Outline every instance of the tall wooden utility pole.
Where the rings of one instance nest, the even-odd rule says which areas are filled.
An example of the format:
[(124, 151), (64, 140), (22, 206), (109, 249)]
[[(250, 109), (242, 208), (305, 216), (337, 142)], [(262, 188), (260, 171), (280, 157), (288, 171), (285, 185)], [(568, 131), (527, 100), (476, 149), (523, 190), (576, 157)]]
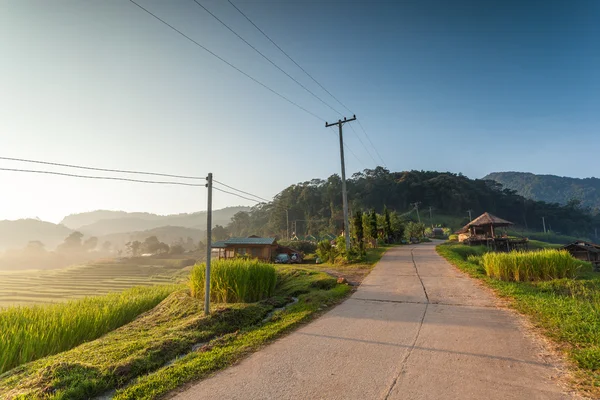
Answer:
[(544, 233), (547, 233), (546, 229), (545, 218), (546, 217), (542, 217), (543, 227)]
[(212, 200), (213, 178), (212, 173), (209, 173), (207, 179), (206, 177), (207, 182), (206, 187), (208, 188), (207, 215), (207, 249), (206, 260), (205, 283), (205, 296), (204, 311), (205, 315), (210, 315), (210, 276), (211, 262), (212, 240)]
[(325, 124), (326, 128), (331, 126), (338, 125), (339, 129), (340, 154), (341, 158), (342, 189), (343, 202), (344, 220), (344, 233), (346, 245), (346, 249), (349, 250), (350, 248), (350, 229), (349, 224), (348, 205), (346, 184), (344, 152), (342, 127), (344, 123), (350, 122), (356, 120), (356, 116), (354, 114), (352, 119), (343, 118), (344, 120), (338, 120), (338, 122), (330, 124), (327, 123)]
[(432, 208), (430, 205), (429, 209), (430, 221), (431, 226), (433, 227), (432, 214)]
[(413, 204), (417, 213), (419, 223), (421, 223), (420, 215), (419, 212), (419, 208), (418, 208), (421, 203), (422, 202), (417, 202), (413, 203)]
[(286, 238), (289, 242), (290, 239), (289, 224), (289, 211), (290, 210), (286, 209)]
[(472, 210), (471, 209), (467, 210), (467, 211), (469, 215), (469, 220), (472, 221)]

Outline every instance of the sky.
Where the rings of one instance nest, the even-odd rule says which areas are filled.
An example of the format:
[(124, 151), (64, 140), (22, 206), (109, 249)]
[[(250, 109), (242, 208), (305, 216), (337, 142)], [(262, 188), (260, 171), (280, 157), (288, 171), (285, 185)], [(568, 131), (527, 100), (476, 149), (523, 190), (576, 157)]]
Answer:
[[(478, 0), (320, 1), (231, 0), (258, 26), (344, 105), (340, 104), (299, 69), (225, 0), (198, 1), (324, 102), (318, 100), (250, 48), (192, 0), (135, 0), (140, 4), (249, 76), (310, 112), (298, 108), (172, 30), (129, 1), (0, 0), (0, 157), (20, 158), (115, 169), (147, 171), (203, 177), (211, 171), (215, 180), (268, 199), (289, 185), (341, 173), (337, 132), (324, 124), (355, 113), (365, 131), (355, 122), (344, 125), (347, 175), (382, 164), (392, 171), (417, 169), (459, 172), (476, 179), (497, 171), (519, 171), (577, 177), (597, 176), (600, 118), (600, 1), (482, 1)], [(206, 210), (206, 188), (80, 179), (57, 176), (0, 171), (0, 219), (37, 218), (57, 223), (67, 214), (104, 209), (170, 214)], [(111, 176), (117, 175), (0, 160), (0, 167)], [(255, 203), (215, 191), (214, 208)]]

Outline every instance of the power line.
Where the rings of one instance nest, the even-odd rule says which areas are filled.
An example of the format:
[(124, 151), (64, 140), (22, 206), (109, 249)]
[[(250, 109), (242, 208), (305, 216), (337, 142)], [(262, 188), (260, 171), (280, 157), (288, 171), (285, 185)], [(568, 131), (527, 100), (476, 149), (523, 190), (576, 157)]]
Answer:
[(269, 91), (291, 104), (314, 117), (324, 122), (325, 119), (308, 110), (297, 103), (291, 100), (242, 70), (198, 42), (190, 37), (167, 22), (156, 15), (133, 0), (128, 0), (132, 3), (150, 15), (176, 32), (213, 56), (245, 76)]
[(342, 114), (309, 89), (292, 76), (259, 50), (245, 39), (228, 25), (220, 19), (197, 0), (191, 0), (194, 2), (235, 35), (247, 45), (271, 64), (283, 73), (292, 80), (303, 89), (329, 108), (340, 115)]
[[(334, 95), (328, 90), (308, 72), (285, 51), (268, 35), (255, 23), (239, 8), (231, 1), (233, 0), (228, 0), (229, 4), (234, 8), (251, 24), (281, 52), (311, 79), (322, 89), (328, 94), (348, 111), (352, 114), (356, 114), (351, 110)], [(359, 125), (383, 164), (386, 166), (385, 162), (374, 145), (366, 131), (359, 120), (358, 121)]]
[(261, 203), (260, 201), (246, 197), (240, 195), (232, 192), (226, 191), (222, 189), (215, 187), (212, 188), (215, 190), (217, 190), (224, 193), (239, 197), (246, 200), (253, 201), (257, 203)]
[(100, 168), (85, 166), (44, 161), (36, 160), (25, 159), (6, 157), (0, 157), (0, 160), (4, 160), (39, 164), (57, 166), (63, 167), (106, 172), (124, 173), (129, 174), (134, 174), (166, 177), (186, 179), (203, 180), (206, 178), (204, 177), (177, 175), (169, 174), (152, 172), (138, 171), (126, 170), (112, 169)]
[(6, 168), (0, 167), (0, 171), (18, 172), (29, 173), (45, 174), (81, 178), (90, 179), (109, 180), (122, 181), (142, 183), (154, 184), (175, 185), (187, 186), (200, 187), (205, 187), (205, 184), (194, 184), (181, 182), (167, 181), (154, 181), (142, 180), (126, 178), (115, 177), (99, 176), (92, 176), (84, 175), (72, 174), (50, 171), (20, 169)]
[(367, 152), (369, 156), (373, 161), (375, 164), (376, 167), (378, 163), (374, 158), (368, 148), (364, 143), (354, 128), (352, 124), (349, 125), (356, 136), (363, 147)]
[(236, 188), (223, 183), (216, 180), (213, 180), (214, 183), (217, 183), (228, 188), (239, 192), (256, 198), (266, 202), (270, 202), (270, 200), (266, 199), (248, 192), (246, 192), (242, 190)]
[(318, 81), (301, 66), (270, 37), (259, 27), (241, 10), (230, 0), (227, 1), (243, 16), (264, 36), (291, 61), (309, 77), (322, 89), (341, 105), (352, 114), (355, 114), (346, 106), (329, 91)]
[[(356, 154), (347, 144), (344, 140), (343, 144), (347, 151), (348, 150), (363, 167), (364, 168), (366, 168), (366, 165), (362, 161)], [(337, 137), (337, 134), (333, 128), (329, 131), (333, 132)]]
[(375, 151), (379, 158), (386, 167), (387, 167), (386, 163), (385, 162), (381, 156), (377, 149), (374, 145), (366, 131), (362, 124), (360, 120), (357, 120), (358, 123), (365, 135), (369, 141), (371, 145)]

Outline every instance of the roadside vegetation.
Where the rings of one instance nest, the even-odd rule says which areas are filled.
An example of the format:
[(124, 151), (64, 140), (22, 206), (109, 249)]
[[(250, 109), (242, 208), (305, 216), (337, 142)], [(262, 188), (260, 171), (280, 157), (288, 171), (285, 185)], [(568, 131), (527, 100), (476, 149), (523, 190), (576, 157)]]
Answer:
[(72, 301), (60, 304), (25, 307), (12, 307), (0, 310), (0, 373), (25, 363), (70, 349), (84, 342), (95, 339), (131, 321), (140, 314), (153, 308), (175, 290), (177, 286), (156, 286), (158, 287), (134, 288), (118, 293)]
[(499, 253), (491, 252), (487, 253), (482, 256), (482, 263), (486, 272), (489, 277), (507, 281), (526, 281), (524, 282), (568, 278), (573, 278), (582, 272), (590, 269), (590, 265), (575, 259), (566, 250), (550, 249), (545, 249), (540, 251), (530, 252), (521, 252)]
[[(502, 280), (489, 277), (486, 272), (484, 259), (492, 260), (495, 256), (489, 256), (485, 247), (472, 247), (456, 244), (442, 244), (437, 247), (438, 253), (462, 270), (470, 275), (483, 281), (501, 296), (509, 300), (509, 304), (520, 312), (528, 316), (535, 325), (540, 328), (545, 335), (554, 340), (572, 363), (573, 367), (573, 377), (575, 385), (593, 397), (600, 397), (600, 274), (589, 271), (591, 267), (584, 262), (575, 261), (581, 268), (577, 269), (575, 277), (528, 281)], [(553, 251), (547, 253), (547, 257), (553, 258), (557, 254)], [(526, 255), (520, 262), (526, 263), (530, 255)], [(550, 278), (548, 274), (544, 273), (540, 275)], [(499, 256), (513, 257), (511, 254)]]
[[(244, 277), (248, 270), (258, 274), (268, 282), (274, 271), (276, 280), (273, 288), (268, 284), (262, 289), (253, 291), (263, 293), (264, 299), (257, 301), (255, 297), (243, 295), (227, 288), (227, 295), (211, 295), (220, 302), (212, 303), (210, 316), (203, 315), (203, 300), (192, 295), (201, 296), (202, 276), (199, 265), (190, 276), (190, 288), (179, 288), (156, 306), (133, 321), (98, 338), (57, 354), (18, 366), (0, 376), (0, 399), (28, 398), (35, 399), (71, 399), (92, 398), (108, 393), (115, 399), (155, 399), (188, 382), (202, 378), (233, 363), (302, 323), (307, 322), (329, 307), (343, 300), (352, 290), (352, 286), (339, 282), (331, 272), (336, 266), (312, 265), (308, 266), (272, 265), (246, 260), (235, 260), (228, 265), (215, 263), (213, 271), (223, 270), (222, 283), (233, 286), (247, 284), (252, 286), (253, 279)], [(383, 254), (386, 248), (368, 249), (365, 258), (369, 269)], [(339, 270), (342, 275), (350, 265), (344, 265)], [(229, 303), (238, 299), (245, 298), (247, 302)], [(194, 286), (199, 288), (194, 292), (190, 289)], [(321, 267), (329, 273), (316, 269)]]
[[(245, 303), (256, 302), (272, 296), (277, 282), (277, 274), (274, 266), (257, 260), (235, 259), (231, 260), (215, 260), (211, 265), (210, 281), (211, 285), (211, 301), (221, 303)], [(206, 263), (198, 264), (192, 269), (189, 283), (191, 295), (203, 301), (205, 294), (205, 280)]]

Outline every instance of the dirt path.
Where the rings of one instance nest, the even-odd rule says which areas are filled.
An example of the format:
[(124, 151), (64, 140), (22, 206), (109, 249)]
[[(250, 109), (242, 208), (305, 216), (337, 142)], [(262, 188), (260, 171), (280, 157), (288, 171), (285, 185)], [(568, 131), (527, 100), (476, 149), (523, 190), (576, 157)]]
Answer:
[(517, 317), (510, 312), (496, 307), (495, 298), (436, 254), (433, 243), (410, 247), (406, 246), (390, 249), (352, 297), (320, 318), (252, 355), (240, 363), (190, 387), (185, 391), (176, 395), (176, 399), (437, 399), (570, 399), (552, 379), (559, 372), (541, 357), (539, 345), (524, 332)]

